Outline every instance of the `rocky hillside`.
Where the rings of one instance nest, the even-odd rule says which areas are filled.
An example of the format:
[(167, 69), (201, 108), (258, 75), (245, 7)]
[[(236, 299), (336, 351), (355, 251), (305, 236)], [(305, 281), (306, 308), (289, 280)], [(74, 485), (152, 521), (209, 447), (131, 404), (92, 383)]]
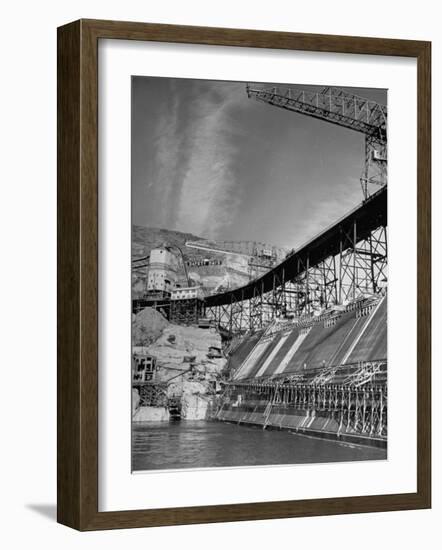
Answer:
[[(166, 243), (179, 246), (183, 252), (185, 260), (191, 264), (188, 268), (188, 273), (193, 283), (202, 285), (206, 294), (209, 294), (230, 288), (241, 286), (249, 281), (249, 269), (247, 257), (228, 255), (185, 247), (185, 242), (202, 240), (202, 237), (187, 233), (183, 233), (164, 229), (143, 227), (134, 225), (132, 229), (132, 259), (143, 258), (149, 255), (151, 250)], [(132, 285), (133, 297), (137, 298), (143, 295), (146, 283), (147, 267), (132, 270)], [(187, 284), (183, 268), (180, 274), (180, 282), (183, 285)], [(215, 262), (211, 265), (203, 265), (204, 260), (209, 260), (209, 264)]]
[[(181, 413), (182, 419), (193, 420), (206, 418), (209, 404), (213, 396), (214, 385), (222, 378), (222, 373), (227, 360), (223, 355), (215, 356), (210, 353), (213, 348), (222, 349), (221, 335), (214, 329), (203, 329), (195, 327), (181, 326), (170, 323), (158, 312), (150, 308), (146, 308), (132, 318), (133, 353), (153, 355), (156, 359), (157, 372), (155, 381), (164, 383), (167, 387), (167, 397), (180, 399), (182, 408)], [(139, 406), (140, 402), (139, 389), (133, 388), (133, 421), (157, 421), (169, 419), (169, 412), (163, 407)]]

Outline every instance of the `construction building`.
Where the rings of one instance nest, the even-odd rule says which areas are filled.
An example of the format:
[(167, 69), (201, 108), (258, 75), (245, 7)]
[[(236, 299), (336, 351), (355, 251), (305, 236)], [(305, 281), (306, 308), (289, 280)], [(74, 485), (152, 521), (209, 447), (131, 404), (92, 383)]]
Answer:
[(147, 286), (146, 285), (147, 296), (159, 296), (166, 297), (170, 296), (171, 292), (176, 286), (178, 278), (179, 260), (176, 254), (171, 250), (165, 246), (152, 250), (150, 254), (148, 269)]
[(176, 324), (191, 325), (198, 325), (200, 318), (204, 318), (204, 293), (201, 286), (192, 287), (175, 288), (171, 293), (170, 312), (170, 321)]
[(145, 354), (135, 353), (133, 356), (133, 372), (132, 381), (134, 385), (138, 385), (154, 381), (156, 375), (157, 369), (156, 360), (153, 356), (149, 354)]
[(171, 291), (171, 301), (178, 300), (195, 299), (204, 300), (204, 292), (201, 286), (191, 286), (189, 287), (177, 287)]
[(163, 313), (166, 318), (170, 318), (171, 295), (182, 286), (178, 283), (179, 278), (180, 268), (184, 271), (188, 287), (183, 287), (189, 291), (190, 287), (190, 281), (188, 277), (187, 269), (181, 249), (178, 246), (165, 244), (159, 248), (152, 249), (149, 256), (133, 261), (133, 269), (140, 269), (140, 261), (145, 262), (147, 259), (147, 264), (142, 265), (148, 269), (147, 273), (146, 292), (142, 298), (137, 298), (132, 301), (132, 309), (133, 313), (137, 313), (145, 307), (151, 307)]

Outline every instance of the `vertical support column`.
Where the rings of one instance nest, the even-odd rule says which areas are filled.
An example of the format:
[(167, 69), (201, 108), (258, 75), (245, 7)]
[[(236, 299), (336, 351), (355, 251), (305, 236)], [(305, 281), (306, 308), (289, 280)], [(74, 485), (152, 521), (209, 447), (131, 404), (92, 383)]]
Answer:
[(370, 139), (368, 135), (365, 136), (364, 153), (364, 163), (363, 172), (360, 180), (361, 184), (362, 192), (365, 201), (368, 197), (368, 190), (369, 170), (371, 150), (371, 146)]
[(376, 259), (373, 248), (373, 241), (372, 234), (370, 234), (368, 240), (369, 249), (370, 257), (369, 255), (370, 263), (370, 279), (371, 291), (374, 293), (378, 292), (377, 291), (377, 283), (375, 275), (375, 265)]
[(260, 328), (264, 327), (263, 326), (264, 302), (264, 284), (262, 280), (261, 284), (260, 295)]
[(307, 314), (310, 314), (311, 309), (310, 304), (310, 298), (309, 277), (309, 256), (307, 256), (306, 266), (305, 277), (305, 298), (306, 310)]
[(343, 258), (343, 234), (342, 227), (340, 227), (340, 232), (339, 253), (339, 281), (338, 302), (340, 304), (342, 304), (343, 298), (342, 292), (343, 276), (343, 270), (342, 266)]
[[(254, 297), (249, 300), (249, 329), (250, 331), (253, 327), (252, 318), (252, 306)], [(253, 293), (254, 295), (254, 291), (253, 289)]]
[(340, 298), (338, 295), (338, 275), (336, 263), (336, 256), (333, 256), (333, 267), (334, 287), (334, 302), (335, 304), (340, 303)]
[(356, 288), (358, 279), (357, 278), (356, 256), (356, 248), (357, 232), (356, 221), (354, 221), (353, 224), (353, 240), (352, 244), (353, 250), (353, 271), (352, 275), (353, 285), (353, 300), (355, 300), (356, 296)]
[(244, 289), (242, 289), (241, 292), (241, 303), (240, 318), (239, 322), (240, 330), (244, 329), (243, 328), (243, 321), (244, 303)]
[(377, 433), (378, 435), (382, 435), (384, 427), (384, 403), (383, 388), (381, 385), (380, 390), (380, 401), (379, 406), (380, 410), (379, 415), (379, 425)]
[(364, 386), (363, 393), (363, 401), (362, 420), (362, 433), (365, 433), (367, 430), (367, 416), (366, 418), (367, 412), (367, 391), (365, 387)]

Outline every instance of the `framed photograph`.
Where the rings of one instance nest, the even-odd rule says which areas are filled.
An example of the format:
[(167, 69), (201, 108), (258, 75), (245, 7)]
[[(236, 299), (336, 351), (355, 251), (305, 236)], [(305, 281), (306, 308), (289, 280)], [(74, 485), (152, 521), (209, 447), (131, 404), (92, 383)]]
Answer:
[(429, 42), (89, 20), (80, 20), (58, 28), (58, 522), (80, 530), (124, 528), (427, 508), (431, 506), (430, 254), (431, 46)]

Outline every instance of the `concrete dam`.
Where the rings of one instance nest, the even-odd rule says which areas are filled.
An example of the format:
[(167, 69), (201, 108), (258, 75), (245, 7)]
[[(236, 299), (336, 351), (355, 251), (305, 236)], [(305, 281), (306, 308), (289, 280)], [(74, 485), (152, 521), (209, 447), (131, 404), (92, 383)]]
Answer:
[(309, 435), (386, 447), (387, 424), (387, 299), (385, 295), (356, 301), (338, 309), (331, 308), (323, 314), (307, 321), (275, 321), (265, 329), (254, 331), (237, 340), (229, 359), (232, 378), (217, 415), (219, 420), (297, 431)]

